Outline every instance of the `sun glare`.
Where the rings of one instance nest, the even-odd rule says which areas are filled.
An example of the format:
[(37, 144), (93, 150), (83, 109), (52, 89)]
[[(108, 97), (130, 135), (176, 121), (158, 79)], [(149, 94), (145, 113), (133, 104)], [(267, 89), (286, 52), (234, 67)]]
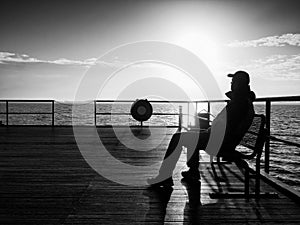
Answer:
[(218, 47), (216, 41), (213, 40), (213, 38), (207, 36), (196, 34), (186, 34), (174, 40), (174, 44), (176, 44), (190, 51), (199, 57), (209, 68), (213, 68), (216, 63), (217, 63), (218, 59)]

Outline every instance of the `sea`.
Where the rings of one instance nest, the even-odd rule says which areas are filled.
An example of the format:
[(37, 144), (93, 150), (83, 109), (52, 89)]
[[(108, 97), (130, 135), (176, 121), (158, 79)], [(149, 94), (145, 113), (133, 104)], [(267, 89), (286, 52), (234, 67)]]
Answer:
[[(118, 125), (140, 125), (140, 122), (134, 120), (130, 114), (131, 103), (108, 103), (98, 102), (95, 109), (93, 101), (73, 103), (71, 102), (61, 102), (55, 101), (54, 106), (54, 124), (58, 126), (84, 125), (89, 126), (94, 126), (95, 122), (94, 116), (96, 111), (96, 120), (97, 126)], [(298, 191), (300, 191), (300, 147), (290, 146), (277, 141), (271, 141), (270, 148), (270, 174), (274, 177)], [(271, 111), (271, 135), (281, 139), (284, 139), (296, 143), (300, 143), (300, 133), (299, 129), (300, 121), (300, 104), (281, 103), (283, 104), (272, 104)], [(154, 115), (147, 121), (143, 125), (166, 126), (177, 126), (179, 122), (179, 108), (181, 107), (183, 115), (182, 123), (184, 127), (193, 126), (195, 112), (207, 112), (207, 104), (200, 104), (196, 105), (192, 103), (152, 103), (153, 110), (153, 114), (159, 114), (164, 113), (169, 115)], [(8, 120), (9, 125), (52, 125), (52, 106), (51, 102), (9, 102), (8, 109), (9, 113)], [(0, 102), (0, 124), (6, 125), (6, 106), (5, 102)], [(212, 103), (210, 111), (214, 116), (226, 105), (219, 103)], [(264, 114), (265, 110), (265, 104), (258, 103), (254, 105), (256, 114)], [(76, 114), (72, 113), (72, 108), (76, 105)]]

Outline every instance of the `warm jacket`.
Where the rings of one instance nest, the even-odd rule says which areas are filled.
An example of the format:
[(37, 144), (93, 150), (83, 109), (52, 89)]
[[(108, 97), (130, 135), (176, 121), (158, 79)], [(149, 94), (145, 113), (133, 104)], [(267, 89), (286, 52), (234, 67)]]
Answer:
[[(255, 98), (255, 94), (249, 89), (237, 92), (236, 90), (235, 92), (231, 91), (226, 94), (230, 99), (226, 106), (217, 116), (214, 120), (211, 127), (210, 131), (210, 135), (213, 141), (211, 142), (221, 142), (218, 144), (208, 145), (214, 147), (210, 147), (207, 150), (209, 154), (221, 156), (230, 156), (236, 147), (240, 142), (247, 131), (251, 125), (254, 115), (254, 111), (253, 102)], [(218, 149), (214, 149), (216, 145), (219, 146)]]

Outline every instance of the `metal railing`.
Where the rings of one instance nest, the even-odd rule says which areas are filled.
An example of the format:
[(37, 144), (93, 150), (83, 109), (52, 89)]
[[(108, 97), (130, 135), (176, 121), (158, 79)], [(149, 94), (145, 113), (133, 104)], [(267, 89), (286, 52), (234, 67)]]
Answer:
[(297, 147), (300, 147), (300, 144), (282, 139), (272, 136), (270, 131), (271, 129), (271, 103), (274, 102), (295, 102), (300, 101), (300, 96), (288, 96), (286, 97), (278, 97), (260, 98), (256, 99), (256, 102), (265, 102), (265, 109), (266, 123), (267, 135), (267, 139), (265, 145), (265, 157), (264, 155), (265, 161), (265, 172), (269, 174), (270, 162), (270, 140), (272, 140), (280, 142), (289, 145)]
[[(120, 104), (125, 103), (131, 103), (131, 104), (135, 101), (131, 100), (116, 100), (118, 101), (112, 100), (95, 100), (94, 103), (94, 125), (97, 126), (98, 126), (97, 121), (97, 116), (100, 115), (107, 115), (111, 116), (118, 115), (125, 115), (130, 116), (130, 112), (97, 112), (97, 104), (100, 103), (100, 104), (107, 103), (113, 104), (118, 103)], [(178, 113), (163, 113), (153, 112), (152, 115), (157, 116), (178, 116), (178, 125), (176, 126), (165, 126), (168, 127), (177, 127), (181, 128), (182, 122), (182, 108), (180, 105)], [(171, 104), (169, 103), (180, 104), (189, 104), (189, 102), (185, 101), (169, 101), (155, 100), (151, 100), (150, 103)]]
[[(37, 115), (42, 114), (51, 115), (51, 123), (47, 126), (57, 126), (55, 123), (55, 100), (0, 100), (0, 103), (4, 101), (6, 110), (5, 112), (0, 112), (0, 114), (5, 115), (6, 119), (6, 124), (1, 125), (11, 126), (9, 118), (9, 115)], [(289, 96), (287, 97), (277, 97), (259, 98), (254, 101), (257, 102), (261, 102), (265, 104), (266, 125), (267, 133), (267, 140), (265, 144), (265, 156), (264, 154), (265, 162), (265, 172), (269, 174), (270, 162), (270, 142), (271, 140), (280, 142), (290, 146), (300, 147), (300, 144), (298, 143), (286, 140), (273, 136), (270, 131), (271, 129), (271, 111), (272, 103), (277, 102), (300, 102), (300, 96)], [(229, 100), (213, 100), (191, 101), (162, 101), (154, 100), (150, 103), (163, 103), (186, 104), (187, 108), (187, 113), (182, 113), (182, 107), (179, 107), (178, 113), (153, 113), (153, 115), (159, 116), (163, 115), (178, 116), (178, 126), (174, 126), (180, 128), (181, 128), (184, 115), (188, 115), (187, 118), (187, 124), (189, 124), (189, 117), (197, 112), (198, 112), (198, 104), (207, 104), (207, 112), (211, 114), (211, 103), (223, 103)], [(9, 107), (10, 103), (51, 103), (51, 112), (10, 112)], [(93, 100), (94, 108), (94, 125), (98, 127), (97, 121), (97, 117), (103, 115), (130, 115), (130, 112), (97, 112), (97, 104), (104, 103), (133, 103), (133, 100), (120, 100), (116, 101), (112, 100)], [(190, 113), (190, 104), (194, 104), (196, 112)], [(174, 127), (173, 125), (168, 127)]]
[[(51, 126), (55, 126), (55, 110), (54, 108), (55, 100), (0, 100), (0, 103), (3, 102), (5, 103), (5, 112), (0, 112), (0, 116), (1, 114), (3, 115), (4, 113), (6, 120), (6, 124), (4, 125), (9, 126), (10, 124), (9, 115), (51, 115)], [(10, 103), (51, 103), (51, 112), (14, 112), (16, 111), (10, 112), (9, 107), (9, 105)]]
[[(270, 173), (270, 142), (271, 140), (283, 143), (290, 146), (300, 147), (300, 144), (298, 143), (286, 140), (276, 137), (271, 134), (271, 111), (272, 103), (277, 102), (300, 102), (300, 96), (287, 96), (285, 97), (274, 97), (258, 98), (254, 101), (257, 102), (261, 102), (265, 103), (265, 112), (266, 120), (267, 140), (266, 138), (264, 153), (265, 153), (264, 157), (265, 163), (264, 161), (265, 166), (264, 169), (266, 173)], [(206, 102), (208, 103), (207, 110), (210, 114), (211, 104), (212, 103), (219, 103), (228, 101), (226, 100), (215, 100), (213, 101), (198, 101), (198, 103), (201, 102)]]

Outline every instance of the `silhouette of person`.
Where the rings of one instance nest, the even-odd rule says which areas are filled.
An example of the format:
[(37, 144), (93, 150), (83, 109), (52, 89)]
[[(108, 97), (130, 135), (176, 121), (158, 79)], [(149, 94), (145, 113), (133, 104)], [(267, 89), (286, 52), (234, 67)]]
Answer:
[[(192, 182), (199, 181), (200, 177), (199, 170), (199, 150), (204, 150), (209, 154), (225, 157), (227, 158), (238, 157), (239, 153), (235, 149), (252, 123), (254, 115), (253, 101), (255, 100), (255, 96), (254, 92), (250, 90), (249, 82), (250, 82), (249, 74), (244, 71), (237, 71), (236, 73), (226, 75), (232, 78), (231, 87), (231, 91), (227, 92), (226, 96), (230, 99), (226, 106), (216, 117), (213, 121), (211, 127), (204, 131), (198, 132), (194, 132), (190, 131), (186, 132), (177, 132), (173, 135), (169, 144), (159, 171), (159, 174), (154, 178), (147, 179), (147, 183), (153, 187), (156, 186), (173, 186), (173, 181), (172, 177), (173, 171), (180, 156), (183, 146), (187, 147), (187, 165), (190, 169), (181, 173), (184, 179)], [(210, 138), (214, 139), (214, 136), (218, 136), (223, 135), (219, 149), (215, 149), (213, 153), (211, 151), (208, 147), (208, 143)], [(223, 128), (224, 132), (218, 132), (220, 130), (220, 124), (223, 124)]]

